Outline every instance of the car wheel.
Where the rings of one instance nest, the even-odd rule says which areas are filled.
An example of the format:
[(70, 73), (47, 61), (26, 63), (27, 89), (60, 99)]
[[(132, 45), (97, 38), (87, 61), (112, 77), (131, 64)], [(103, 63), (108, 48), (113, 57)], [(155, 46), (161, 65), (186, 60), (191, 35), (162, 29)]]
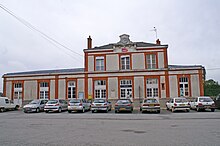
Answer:
[(68, 109), (68, 113), (71, 113), (70, 109), (69, 111)]
[(45, 111), (45, 113), (48, 113), (50, 111)]
[(158, 110), (157, 113), (160, 113), (160, 110)]
[(168, 106), (166, 104), (166, 109), (169, 110)]
[(61, 107), (60, 109), (59, 107), (58, 112), (61, 113), (62, 111)]
[(171, 111), (172, 112), (174, 112), (174, 108), (172, 106)]
[(39, 108), (37, 108), (36, 111), (38, 114), (40, 112)]
[(211, 112), (214, 112), (215, 110), (216, 109), (211, 109)]
[(92, 113), (94, 113), (94, 110), (92, 110)]
[(189, 108), (188, 110), (187, 108), (186, 112), (190, 112)]
[(199, 112), (200, 112), (200, 110), (197, 106), (196, 111)]
[(142, 111), (142, 108), (140, 108), (140, 111)]
[(116, 111), (115, 109), (115, 113), (118, 113), (117, 109)]
[(18, 110), (19, 108), (18, 104), (17, 106), (16, 104), (15, 110)]

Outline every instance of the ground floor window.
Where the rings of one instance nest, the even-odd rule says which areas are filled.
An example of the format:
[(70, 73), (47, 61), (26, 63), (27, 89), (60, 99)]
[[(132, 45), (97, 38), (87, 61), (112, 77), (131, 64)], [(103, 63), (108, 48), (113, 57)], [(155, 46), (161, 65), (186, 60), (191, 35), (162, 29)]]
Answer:
[(149, 79), (147, 79), (146, 82), (146, 97), (159, 97), (158, 81), (158, 79), (154, 78), (153, 78)]
[(49, 99), (49, 92), (47, 91), (40, 91), (40, 99)]
[(133, 93), (132, 88), (132, 80), (121, 80), (120, 83), (120, 98), (123, 99), (131, 99), (132, 97), (132, 91)]
[(14, 99), (22, 99), (22, 91), (15, 91), (14, 94)]
[(189, 97), (189, 85), (188, 78), (186, 77), (183, 77), (179, 78), (179, 86), (180, 96)]
[(69, 99), (74, 98), (76, 98), (76, 85), (75, 81), (69, 81), (68, 84), (68, 97)]
[(106, 80), (97, 80), (94, 82), (95, 88), (94, 90), (95, 94), (95, 98), (107, 98), (106, 91)]

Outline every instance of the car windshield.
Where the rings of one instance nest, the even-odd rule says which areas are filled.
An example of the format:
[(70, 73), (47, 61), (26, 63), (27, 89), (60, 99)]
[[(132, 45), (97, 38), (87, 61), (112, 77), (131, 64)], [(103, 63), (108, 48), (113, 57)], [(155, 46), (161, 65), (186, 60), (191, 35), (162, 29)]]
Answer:
[(68, 102), (70, 103), (80, 103), (80, 100), (78, 99), (73, 99)]
[(199, 101), (202, 102), (212, 102), (212, 99), (210, 98), (199, 98)]
[(105, 103), (105, 100), (103, 99), (96, 99), (95, 98), (94, 103)]
[(55, 104), (59, 102), (56, 100), (51, 100), (46, 103), (48, 104)]
[(128, 100), (118, 100), (117, 103), (120, 104), (129, 104), (132, 103)]
[(181, 98), (179, 99), (175, 99), (175, 102), (178, 103), (184, 102), (188, 102), (185, 98)]
[(155, 99), (146, 99), (145, 98), (144, 103), (157, 103), (159, 102)]
[(39, 104), (39, 100), (34, 100), (29, 103), (31, 104)]

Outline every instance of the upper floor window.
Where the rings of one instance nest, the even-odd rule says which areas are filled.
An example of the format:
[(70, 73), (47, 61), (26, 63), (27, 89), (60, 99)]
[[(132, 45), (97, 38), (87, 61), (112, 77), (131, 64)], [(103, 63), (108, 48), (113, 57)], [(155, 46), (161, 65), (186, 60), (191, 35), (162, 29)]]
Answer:
[(121, 56), (121, 68), (122, 70), (126, 70), (130, 69), (130, 56), (128, 55), (124, 56)]
[(104, 80), (97, 80), (96, 82), (95, 80), (95, 85), (98, 86), (106, 85), (106, 81)]
[(101, 57), (96, 57), (95, 64), (96, 65), (95, 68), (96, 71), (104, 71), (105, 70), (104, 65), (104, 56), (99, 56)]
[(149, 54), (145, 56), (147, 57), (146, 58), (147, 62), (146, 61), (147, 65), (147, 69), (156, 69), (157, 68), (156, 65), (156, 54)]

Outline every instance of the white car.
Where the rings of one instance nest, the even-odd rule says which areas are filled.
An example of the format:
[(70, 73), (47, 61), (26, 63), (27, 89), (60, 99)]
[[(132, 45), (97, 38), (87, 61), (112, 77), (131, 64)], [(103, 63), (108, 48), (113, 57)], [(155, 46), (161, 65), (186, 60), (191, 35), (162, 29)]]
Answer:
[(17, 110), (19, 107), (19, 105), (15, 104), (10, 100), (9, 99), (8, 97), (0, 97), (0, 112), (3, 112), (9, 110)]
[(25, 113), (34, 112), (38, 112), (37, 113), (41, 111), (44, 111), (44, 108), (45, 104), (49, 101), (45, 99), (40, 99), (38, 100), (34, 100), (32, 101), (28, 104), (23, 107), (24, 114)]
[(207, 109), (210, 109), (213, 113), (215, 110), (215, 104), (214, 102), (210, 97), (206, 96), (200, 96), (202, 97), (198, 97), (194, 99), (194, 100), (190, 102), (191, 109), (194, 109), (199, 112), (199, 111)]
[(47, 113), (50, 111), (56, 111), (60, 113), (60, 112), (68, 110), (68, 104), (66, 100), (60, 99), (52, 99), (54, 100), (49, 100), (44, 107), (44, 111)]
[(190, 105), (187, 99), (183, 97), (174, 97), (176, 98), (171, 98), (166, 104), (166, 106), (167, 110), (171, 110), (172, 112), (180, 110), (186, 110), (184, 111), (189, 112), (190, 110)]

